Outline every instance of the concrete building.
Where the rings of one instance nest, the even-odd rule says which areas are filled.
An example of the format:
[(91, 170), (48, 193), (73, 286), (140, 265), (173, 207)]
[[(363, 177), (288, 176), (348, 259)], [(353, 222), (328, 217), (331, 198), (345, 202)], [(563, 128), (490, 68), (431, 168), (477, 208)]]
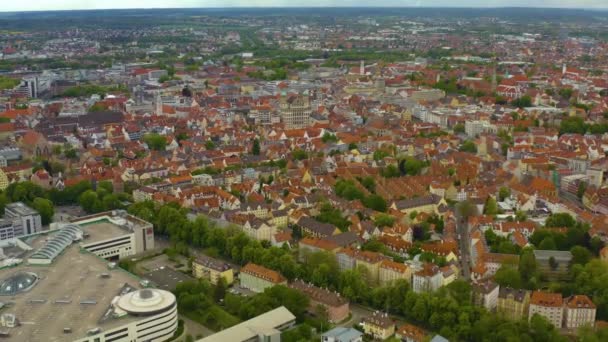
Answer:
[(351, 328), (337, 327), (333, 329), (326, 332), (322, 334), (321, 341), (324, 342), (363, 342), (363, 333), (355, 329)]
[(240, 286), (248, 289), (254, 292), (261, 293), (267, 288), (277, 285), (287, 285), (287, 280), (279, 273), (275, 271), (253, 263), (249, 263), (241, 269), (239, 279), (240, 277)]
[(234, 275), (232, 267), (228, 264), (220, 260), (203, 255), (200, 255), (192, 261), (192, 268), (193, 276), (197, 278), (202, 278), (208, 280), (212, 284), (216, 285), (220, 278), (224, 278), (225, 282), (229, 285), (233, 283), (234, 279)]
[(295, 324), (295, 316), (288, 310), (282, 306), (278, 308), (219, 332), (199, 340), (199, 342), (281, 342), (281, 332), (291, 327)]
[(443, 274), (440, 269), (436, 265), (430, 264), (425, 264), (422, 270), (414, 273), (412, 282), (414, 292), (418, 293), (427, 292), (433, 292), (439, 289), (443, 284)]
[(497, 309), (497, 313), (508, 319), (516, 321), (522, 319), (527, 316), (530, 300), (530, 292), (525, 290), (519, 290), (507, 287), (501, 288), (499, 290)]
[(315, 316), (318, 312), (318, 305), (324, 307), (327, 313), (328, 320), (332, 323), (337, 323), (346, 319), (350, 312), (349, 305), (349, 301), (338, 293), (326, 289), (320, 288), (308, 283), (306, 283), (300, 280), (297, 280), (289, 284), (290, 287), (304, 293), (309, 299), (309, 306), (307, 311)]
[(485, 307), (489, 311), (495, 310), (498, 304), (498, 297), (500, 288), (498, 284), (492, 281), (486, 281), (473, 285), (473, 296), (474, 304), (476, 305)]
[(41, 218), (38, 212), (21, 202), (6, 204), (4, 218), (13, 221), (14, 232), (12, 236), (16, 237), (38, 233), (42, 231), (42, 227)]
[(534, 314), (537, 314), (544, 317), (558, 329), (562, 327), (563, 315), (563, 302), (562, 295), (558, 293), (551, 293), (540, 291), (534, 291), (531, 296), (529, 310), (528, 319), (530, 320)]
[(312, 110), (308, 93), (306, 90), (302, 95), (289, 94), (283, 93), (280, 99), (280, 116), (287, 129), (294, 129), (307, 127), (311, 121)]
[(582, 295), (575, 295), (564, 299), (564, 328), (571, 329), (576, 329), (586, 325), (592, 327), (595, 325), (596, 311), (596, 307), (589, 297)]
[(155, 245), (154, 240), (154, 232), (152, 224), (127, 213), (123, 210), (115, 210), (82, 217), (72, 220), (71, 223), (81, 227), (84, 233), (83, 241), (81, 247), (94, 254), (105, 259), (114, 260), (123, 258), (149, 250), (154, 249)]
[(383, 340), (388, 338), (395, 333), (395, 326), (393, 320), (385, 313), (376, 311), (372, 315), (367, 317), (363, 319), (363, 329), (366, 335), (369, 335), (375, 339)]
[[(82, 249), (70, 238), (64, 240), (67, 244), (51, 263), (44, 267), (22, 263), (13, 267), (0, 270), (0, 300), (4, 301), (10, 298), (12, 305), (6, 313), (14, 315), (16, 321), (29, 322), (29, 324), (16, 324), (12, 327), (3, 327), (3, 331), (8, 334), (8, 340), (22, 341), (133, 342), (156, 342), (165, 341), (172, 337), (178, 326), (176, 298), (171, 292), (157, 289), (141, 289), (138, 279), (126, 272), (110, 265), (102, 259)], [(61, 235), (60, 231), (44, 236), (36, 236), (27, 242), (32, 246), (47, 245), (54, 241), (53, 246), (61, 240), (53, 240), (53, 236)], [(74, 231), (79, 228), (72, 226)]]

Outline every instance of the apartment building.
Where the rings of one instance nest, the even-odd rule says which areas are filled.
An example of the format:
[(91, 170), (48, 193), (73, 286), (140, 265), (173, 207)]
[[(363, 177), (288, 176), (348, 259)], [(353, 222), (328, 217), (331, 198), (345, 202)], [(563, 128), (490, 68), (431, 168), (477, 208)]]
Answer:
[(563, 299), (561, 294), (557, 293), (551, 293), (540, 291), (534, 291), (531, 296), (528, 316), (530, 320), (534, 314), (537, 314), (544, 317), (558, 329), (562, 327), (563, 315)]
[(584, 295), (574, 295), (564, 299), (564, 327), (568, 329), (576, 329), (586, 325), (592, 327), (595, 325), (596, 311), (596, 307), (589, 297)]
[(500, 287), (499, 292), (497, 306), (497, 312), (505, 318), (516, 321), (525, 318), (528, 313), (528, 310), (530, 302), (530, 291), (505, 287)]
[(217, 259), (202, 255), (200, 255), (192, 261), (192, 271), (194, 277), (208, 280), (212, 284), (216, 285), (220, 278), (223, 278), (228, 285), (232, 284), (234, 280), (234, 275), (232, 267), (227, 263)]
[(239, 277), (241, 286), (254, 292), (261, 293), (267, 288), (277, 285), (287, 285), (287, 280), (279, 273), (275, 271), (253, 263), (249, 263), (241, 269)]

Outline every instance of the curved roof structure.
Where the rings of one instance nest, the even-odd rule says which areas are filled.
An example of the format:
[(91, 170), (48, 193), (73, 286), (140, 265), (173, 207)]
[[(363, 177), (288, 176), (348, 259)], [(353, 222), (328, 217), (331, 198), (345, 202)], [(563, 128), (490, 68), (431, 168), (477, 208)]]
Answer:
[(37, 284), (39, 278), (35, 273), (27, 272), (19, 272), (3, 280), (0, 284), (0, 295), (5, 296), (10, 296), (25, 292), (29, 290)]
[(40, 249), (30, 256), (30, 259), (48, 259), (52, 260), (57, 257), (60, 253), (76, 239), (82, 236), (82, 231), (78, 225), (71, 224), (62, 228), (57, 234), (53, 236), (51, 240), (47, 242), (45, 246)]
[(120, 297), (117, 303), (118, 307), (130, 314), (143, 315), (153, 314), (167, 309), (176, 304), (176, 297), (171, 292), (163, 290), (146, 288), (128, 293)]

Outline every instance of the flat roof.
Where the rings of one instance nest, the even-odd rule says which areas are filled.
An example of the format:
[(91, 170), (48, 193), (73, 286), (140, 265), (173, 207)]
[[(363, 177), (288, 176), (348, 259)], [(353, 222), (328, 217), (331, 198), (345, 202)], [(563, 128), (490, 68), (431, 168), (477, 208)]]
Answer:
[[(0, 297), (0, 301), (9, 304), (1, 312), (15, 314), (21, 325), (15, 328), (2, 328), (10, 332), (10, 340), (23, 341), (60, 341), (73, 340), (85, 337), (88, 330), (98, 327), (105, 331), (126, 324), (135, 317), (129, 316), (118, 319), (111, 318), (101, 321), (108, 310), (113, 299), (126, 289), (136, 289), (140, 287), (136, 277), (120, 269), (109, 269), (107, 262), (87, 252), (82, 252), (76, 244), (66, 247), (64, 252), (58, 256), (53, 264), (44, 266), (28, 265), (24, 263), (18, 266), (0, 270), (0, 281), (20, 272), (34, 272), (41, 280), (29, 291), (12, 296)], [(68, 335), (62, 331), (68, 326), (73, 331)], [(107, 274), (110, 278), (102, 277), (101, 274)], [(89, 301), (89, 304), (81, 304), (82, 301)], [(56, 303), (57, 299), (63, 303)]]
[(283, 306), (282, 306), (251, 319), (202, 339), (198, 342), (212, 342), (241, 341), (245, 341), (250, 339), (262, 332), (271, 333), (275, 328), (295, 320), (295, 316), (287, 309)]
[(16, 202), (8, 204), (7, 204), (4, 209), (8, 209), (11, 211), (13, 211), (21, 216), (34, 215), (38, 214), (38, 212), (21, 202)]
[(81, 244), (86, 245), (94, 242), (107, 240), (117, 238), (121, 236), (127, 235), (132, 233), (132, 232), (113, 223), (108, 220), (101, 220), (96, 222), (88, 224), (79, 225), (85, 234), (88, 234), (88, 237), (83, 240)]
[(174, 290), (180, 283), (188, 281), (197, 280), (192, 277), (174, 269), (168, 266), (161, 266), (143, 275), (143, 278), (150, 280), (158, 288), (170, 291)]

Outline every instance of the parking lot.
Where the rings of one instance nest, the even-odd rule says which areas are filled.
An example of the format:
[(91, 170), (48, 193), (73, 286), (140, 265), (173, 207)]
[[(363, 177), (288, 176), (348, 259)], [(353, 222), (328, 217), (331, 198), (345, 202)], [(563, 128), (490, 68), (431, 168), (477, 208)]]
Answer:
[(178, 284), (184, 282), (189, 281), (195, 279), (193, 277), (176, 270), (168, 266), (162, 266), (149, 272), (144, 274), (142, 278), (149, 280), (155, 284), (159, 288), (170, 291), (174, 290)]

